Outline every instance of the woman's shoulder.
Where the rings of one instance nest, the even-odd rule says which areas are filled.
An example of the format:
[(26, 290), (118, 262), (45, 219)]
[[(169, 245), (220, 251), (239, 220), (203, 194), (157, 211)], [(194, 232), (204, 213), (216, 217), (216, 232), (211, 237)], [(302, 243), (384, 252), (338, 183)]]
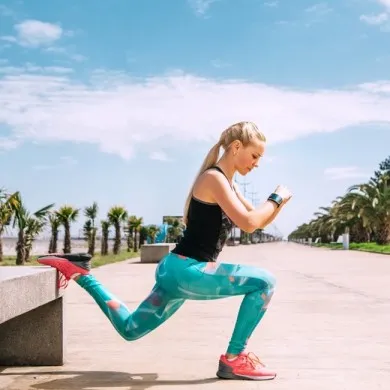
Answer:
[(198, 178), (195, 183), (193, 192), (194, 196), (206, 201), (215, 201), (215, 194), (222, 191), (225, 192), (230, 192), (231, 188), (227, 179), (218, 169), (213, 169), (211, 168), (202, 173)]
[(209, 185), (214, 184), (218, 185), (225, 184), (229, 185), (228, 181), (225, 175), (220, 171), (216, 168), (213, 168), (213, 167), (208, 169), (200, 175), (199, 176), (197, 181), (201, 184), (209, 186)]

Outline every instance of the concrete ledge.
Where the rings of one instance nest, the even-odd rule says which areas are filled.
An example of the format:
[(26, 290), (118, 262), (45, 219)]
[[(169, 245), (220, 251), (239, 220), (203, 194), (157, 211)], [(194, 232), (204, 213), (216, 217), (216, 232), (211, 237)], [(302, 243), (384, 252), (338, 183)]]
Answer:
[(37, 266), (32, 267), (22, 266), (9, 267), (3, 266), (0, 270), (0, 365), (6, 366), (23, 365), (62, 365), (64, 361), (64, 337), (65, 333), (64, 322), (63, 290), (57, 289), (57, 272), (54, 268)]
[(156, 244), (147, 244), (141, 245), (141, 255), (140, 259), (141, 263), (157, 263), (176, 246), (176, 244), (170, 243), (160, 243)]

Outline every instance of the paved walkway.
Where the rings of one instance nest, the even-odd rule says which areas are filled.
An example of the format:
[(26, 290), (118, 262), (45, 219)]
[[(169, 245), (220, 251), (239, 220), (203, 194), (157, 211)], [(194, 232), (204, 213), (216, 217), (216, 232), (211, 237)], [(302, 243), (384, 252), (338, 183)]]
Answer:
[[(91, 298), (74, 283), (70, 284), (67, 291), (68, 361), (64, 367), (13, 368), (0, 369), (0, 389), (14, 390), (33, 389), (75, 389), (92, 390), (141, 389), (166, 390), (205, 389), (340, 390), (365, 390), (388, 389), (390, 385), (390, 256), (304, 247), (297, 244), (274, 243), (252, 246), (227, 247), (220, 259), (231, 263), (235, 261), (265, 267), (276, 275), (278, 282), (277, 291), (266, 315), (252, 337), (249, 348), (260, 356), (268, 365), (277, 368), (279, 375), (275, 380), (266, 382), (252, 382), (222, 381), (215, 378), (218, 357), (226, 348), (242, 297), (236, 297), (216, 301), (200, 302), (189, 301), (164, 325), (146, 337), (135, 342), (126, 342), (119, 336)], [(148, 292), (153, 283), (155, 265), (140, 264), (133, 261), (106, 266), (93, 271), (97, 277), (133, 309)]]

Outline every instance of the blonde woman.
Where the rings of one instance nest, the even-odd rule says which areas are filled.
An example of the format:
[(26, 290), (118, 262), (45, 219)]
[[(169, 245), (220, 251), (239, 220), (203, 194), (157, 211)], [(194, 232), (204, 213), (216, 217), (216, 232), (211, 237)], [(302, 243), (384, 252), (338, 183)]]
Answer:
[[(244, 296), (226, 352), (220, 355), (217, 377), (227, 379), (245, 379), (262, 380), (275, 378), (277, 373), (266, 368), (254, 354), (245, 352), (248, 341), (264, 315), (275, 288), (275, 279), (269, 272), (260, 268), (243, 265), (217, 262), (218, 256), (225, 244), (233, 224), (248, 233), (266, 227), (277, 215), (291, 197), (290, 191), (282, 186), (278, 186), (259, 208), (254, 208), (242, 195), (234, 184), (233, 177), (236, 172), (245, 175), (255, 168), (265, 151), (266, 141), (265, 137), (252, 122), (241, 122), (231, 126), (222, 133), (218, 143), (211, 148), (189, 192), (184, 211), (185, 231), (182, 238), (173, 250), (160, 261), (156, 269), (156, 282), (147, 298), (132, 312), (116, 297), (105, 288), (90, 272), (90, 256), (83, 254), (44, 256), (39, 259), (40, 263), (54, 267), (68, 280), (73, 279), (90, 294), (124, 340), (133, 341), (146, 335), (161, 325), (177, 311), (186, 300), (205, 300), (218, 299), (240, 295)], [(222, 147), (223, 155), (218, 159)]]

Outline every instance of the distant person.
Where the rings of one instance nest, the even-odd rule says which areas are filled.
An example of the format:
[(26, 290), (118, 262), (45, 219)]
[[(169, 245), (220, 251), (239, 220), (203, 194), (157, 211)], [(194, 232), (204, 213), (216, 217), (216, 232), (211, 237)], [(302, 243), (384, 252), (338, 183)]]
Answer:
[[(45, 256), (39, 258), (39, 263), (55, 267), (68, 280), (73, 279), (92, 296), (118, 332), (125, 339), (131, 341), (141, 338), (161, 325), (177, 311), (186, 300), (209, 300), (244, 295), (233, 333), (225, 353), (220, 356), (217, 377), (227, 379), (245, 379), (262, 380), (275, 378), (276, 373), (266, 368), (254, 354), (245, 352), (248, 341), (267, 309), (268, 304), (274, 292), (275, 278), (266, 270), (245, 265), (221, 263), (216, 261), (229, 236), (233, 224), (247, 232), (262, 229), (272, 221), (291, 197), (291, 191), (280, 185), (259, 208), (254, 208), (241, 194), (233, 181), (233, 177), (236, 172), (244, 176), (257, 166), (260, 158), (264, 155), (266, 139), (253, 122), (240, 122), (226, 129), (222, 134), (218, 143), (211, 148), (189, 193), (184, 210), (184, 221), (186, 228), (180, 241), (171, 252), (160, 261), (156, 269), (156, 282), (149, 296), (132, 312), (116, 297), (105, 288), (90, 272), (90, 256), (86, 254)], [(212, 337), (206, 329), (197, 329), (201, 338)], [(225, 152), (218, 161), (221, 146)]]

